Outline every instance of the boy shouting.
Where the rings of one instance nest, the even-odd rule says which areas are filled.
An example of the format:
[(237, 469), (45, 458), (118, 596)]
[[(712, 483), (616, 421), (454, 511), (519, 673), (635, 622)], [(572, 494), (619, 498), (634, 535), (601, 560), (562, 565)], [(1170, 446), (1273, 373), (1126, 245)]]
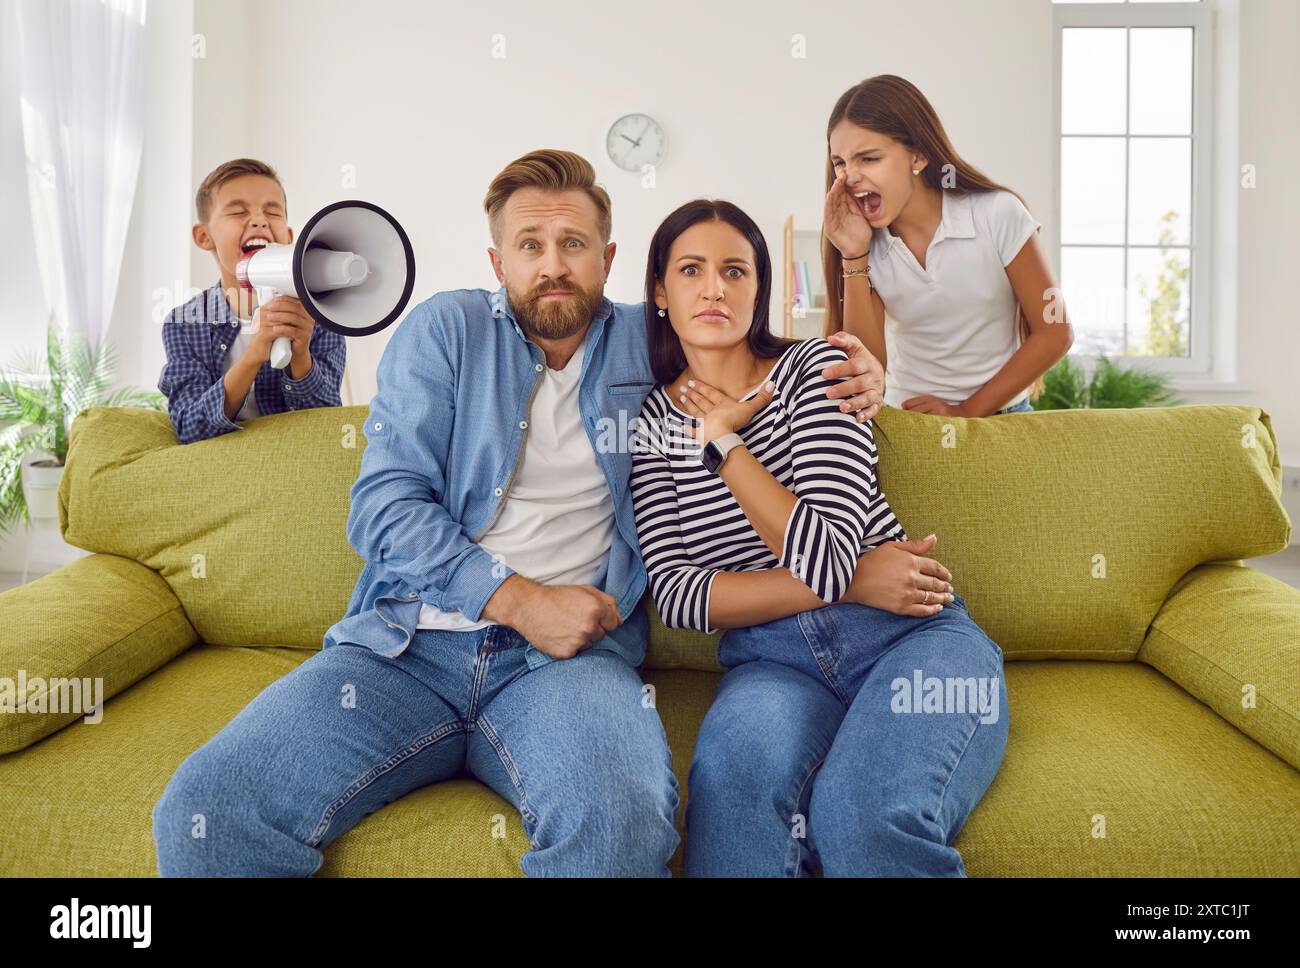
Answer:
[[(221, 164), (203, 180), (196, 194), (197, 223), (192, 228), (193, 243), (213, 254), (221, 276), (213, 286), (171, 311), (162, 324), (166, 358), (157, 388), (167, 397), (169, 414), (179, 441), (186, 444), (240, 429), (239, 420), (305, 408), (341, 405), (340, 390), (346, 355), (345, 338), (316, 324), (296, 297), (279, 296), (255, 308), (253, 292), (239, 286), (235, 272), (238, 261), (268, 243), (291, 244), (294, 232), (287, 224), (287, 199), (274, 168), (254, 159), (238, 159)], [(291, 339), (291, 362), (279, 371), (269, 364), (272, 343), (281, 336)]]

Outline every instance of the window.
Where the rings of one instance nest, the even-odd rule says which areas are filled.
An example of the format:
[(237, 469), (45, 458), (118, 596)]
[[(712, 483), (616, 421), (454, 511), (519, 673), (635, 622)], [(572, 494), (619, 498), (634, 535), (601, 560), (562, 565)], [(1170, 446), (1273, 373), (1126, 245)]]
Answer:
[(1143, 358), (1145, 368), (1173, 373), (1208, 373), (1211, 367), (1210, 181), (1212, 41), (1209, 2), (1099, 0), (1053, 0), (1056, 94), (1056, 238), (1061, 285), (1076, 333), (1072, 353), (1082, 357)]

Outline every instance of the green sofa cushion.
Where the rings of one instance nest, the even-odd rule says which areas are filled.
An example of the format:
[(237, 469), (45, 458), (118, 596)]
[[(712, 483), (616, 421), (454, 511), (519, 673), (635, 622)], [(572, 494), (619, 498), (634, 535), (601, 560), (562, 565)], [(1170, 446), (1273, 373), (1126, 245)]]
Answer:
[[(127, 558), (99, 553), (77, 560), (50, 574), (0, 594), (0, 612), (4, 617), (0, 648), (0, 753), (18, 751), (87, 715), (68, 705), (74, 694), (81, 709), (115, 695), (156, 670), (198, 639), (171, 589), (157, 574)], [(61, 680), (88, 680), (90, 688), (76, 690), (56, 684)]]
[(1180, 581), (1155, 618), (1138, 656), (1255, 740), (1300, 770), (1300, 592), (1275, 578), (1251, 568), (1225, 564), (1205, 564), (1191, 571)]
[[(1143, 663), (1024, 661), (1007, 667), (1010, 722), (1007, 754), (997, 777), (955, 841), (971, 876), (1300, 876), (1300, 774)], [(5, 800), (5, 836), (0, 838), (0, 876), (145, 876), (157, 873), (150, 812), (184, 758), (227, 724), (261, 689), (312, 655), (312, 650), (268, 647), (234, 648), (197, 645), (110, 701), (101, 725), (74, 724), (15, 755), (0, 757), (0, 788), (17, 792)], [(518, 860), (529, 846), (516, 810), (477, 780), (465, 778), (424, 787), (374, 812), (328, 847), (321, 875), (519, 875)], [(713, 698), (717, 676), (684, 670), (647, 673), (666, 729), (683, 798), (677, 826), (684, 829), (686, 779), (699, 724)], [(505, 838), (491, 837), (496, 816), (505, 817)], [(681, 874), (681, 848), (672, 865)]]
[(1007, 752), (997, 775), (955, 842), (972, 876), (1111, 877), (1292, 877), (1300, 875), (1300, 773), (1218, 716), (1152, 668), (1139, 662), (1077, 661), (1019, 661), (1005, 666), (1010, 717)]
[(690, 629), (672, 628), (665, 626), (651, 595), (646, 595), (645, 600), (648, 619), (648, 664), (657, 669), (691, 669), (721, 673), (726, 670), (716, 660), (717, 646), (723, 633), (706, 633)]
[(1059, 658), (1133, 660), (1154, 616), (1177, 580), (1200, 563), (1250, 558), (1281, 551), (1290, 541), (1291, 524), (1280, 501), (1281, 469), (1277, 443), (1268, 414), (1255, 407), (1200, 405), (1164, 408), (1038, 412), (966, 420), (883, 408), (876, 420), (881, 487), (910, 537), (938, 536), (932, 555), (948, 567), (973, 616), (1010, 659)]
[(166, 414), (134, 408), (94, 407), (79, 414), (70, 431), (68, 460), (59, 490), (59, 514), (65, 540), (80, 548), (128, 556), (157, 571), (172, 589), (204, 643), (230, 645), (284, 645), (319, 649), (325, 631), (342, 617), (363, 563), (345, 538), (350, 490), (359, 471), (366, 407), (317, 408), (262, 417), (227, 435), (188, 445), (179, 444)]

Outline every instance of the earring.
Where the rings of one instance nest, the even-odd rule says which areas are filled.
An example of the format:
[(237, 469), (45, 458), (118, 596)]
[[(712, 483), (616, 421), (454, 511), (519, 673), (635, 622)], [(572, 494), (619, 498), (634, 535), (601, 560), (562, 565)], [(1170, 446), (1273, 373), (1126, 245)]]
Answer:
[(660, 317), (664, 317), (666, 316), (666, 312), (664, 309), (660, 308), (658, 311), (658, 316)]
[(913, 169), (913, 173), (915, 177), (916, 176), (920, 174), (920, 169)]

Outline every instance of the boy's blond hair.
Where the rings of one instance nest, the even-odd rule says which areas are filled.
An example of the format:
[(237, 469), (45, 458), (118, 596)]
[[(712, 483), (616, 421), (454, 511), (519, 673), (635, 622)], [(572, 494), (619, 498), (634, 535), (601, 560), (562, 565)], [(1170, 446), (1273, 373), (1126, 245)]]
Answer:
[(484, 208), (488, 216), (490, 230), (494, 245), (501, 246), (501, 218), (507, 201), (516, 190), (527, 187), (535, 187), (551, 190), (579, 189), (585, 191), (595, 204), (602, 244), (608, 244), (612, 231), (611, 203), (608, 193), (595, 182), (595, 169), (586, 159), (575, 153), (559, 149), (541, 149), (522, 156), (509, 164), (493, 179), (484, 200)]
[(212, 195), (225, 183), (235, 178), (245, 175), (260, 175), (273, 179), (284, 194), (284, 188), (274, 168), (268, 164), (258, 160), (249, 158), (242, 158), (228, 161), (220, 165), (206, 176), (196, 192), (195, 205), (199, 223), (206, 224), (211, 213)]

